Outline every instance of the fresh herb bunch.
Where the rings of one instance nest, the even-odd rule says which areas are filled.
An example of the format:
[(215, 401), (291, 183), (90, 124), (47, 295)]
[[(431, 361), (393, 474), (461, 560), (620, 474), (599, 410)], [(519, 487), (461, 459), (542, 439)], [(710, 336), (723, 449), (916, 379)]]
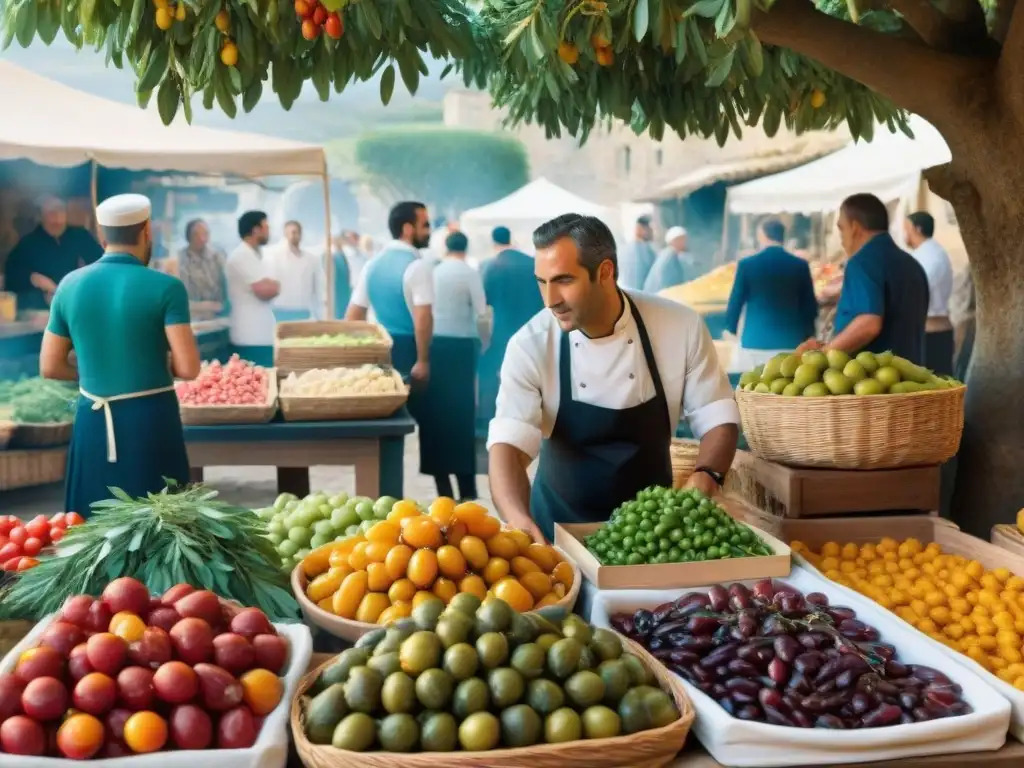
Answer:
[(54, 555), (42, 558), (38, 566), (20, 575), (13, 585), (0, 594), (0, 618), (38, 619), (59, 609), (67, 597), (79, 594), (98, 596), (109, 582), (121, 576), (133, 576), (158, 595), (179, 582), (213, 591), (221, 597), (263, 610), (273, 620), (295, 619), (299, 609), (277, 564), (279, 558), (267, 537), (266, 524), (251, 511), (216, 499), (218, 492), (202, 486), (171, 487), (142, 499), (134, 499), (119, 489), (111, 489), (115, 498), (93, 505), (94, 513), (83, 525), (70, 528)]
[(78, 395), (77, 388), (66, 383), (35, 377), (12, 382), (0, 382), (0, 403), (13, 421), (26, 424), (41, 424), (73, 421), (74, 416), (74, 408)]

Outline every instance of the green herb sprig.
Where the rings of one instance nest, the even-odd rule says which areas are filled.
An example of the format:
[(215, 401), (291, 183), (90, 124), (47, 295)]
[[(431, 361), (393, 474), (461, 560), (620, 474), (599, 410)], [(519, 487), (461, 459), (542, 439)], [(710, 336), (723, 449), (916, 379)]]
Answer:
[(296, 619), (299, 609), (288, 587), (287, 576), (279, 570), (279, 557), (267, 537), (266, 524), (251, 511), (217, 500), (218, 492), (202, 485), (180, 488), (173, 486), (138, 500), (117, 488), (110, 489), (115, 498), (93, 504), (94, 513), (83, 525), (70, 528), (52, 556), (43, 557), (38, 566), (19, 575), (13, 585), (0, 593), (0, 618), (38, 619), (59, 609), (67, 597), (79, 594), (98, 596), (110, 580), (130, 575), (143, 583), (157, 596), (175, 584), (184, 583), (210, 590), (224, 598), (261, 609), (274, 620)]

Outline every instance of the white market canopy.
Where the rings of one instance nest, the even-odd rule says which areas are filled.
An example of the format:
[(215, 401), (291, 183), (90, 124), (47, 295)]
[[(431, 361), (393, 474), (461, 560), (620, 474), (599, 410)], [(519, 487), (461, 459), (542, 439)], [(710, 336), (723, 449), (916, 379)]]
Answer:
[(558, 216), (568, 213), (577, 213), (600, 217), (608, 222), (609, 210), (603, 206), (580, 197), (556, 185), (544, 178), (538, 178), (511, 194), (493, 203), (466, 211), (459, 218), (461, 223), (477, 226), (507, 226), (511, 229), (536, 226)]
[(145, 110), (81, 92), (5, 61), (0, 61), (0, 92), (9, 108), (0, 123), (0, 160), (27, 159), (45, 166), (68, 167), (94, 162), (104, 167), (144, 170), (233, 175), (251, 178), (276, 175), (323, 175), (326, 169), (324, 152), (321, 146), (253, 134), (188, 125), (180, 116), (171, 126), (164, 126), (155, 109)]
[(838, 209), (845, 198), (856, 193), (873, 193), (885, 202), (916, 195), (923, 169), (950, 161), (951, 155), (945, 141), (933, 126), (919, 117), (911, 116), (910, 125), (915, 137), (911, 139), (902, 133), (893, 134), (884, 126), (876, 127), (874, 141), (854, 143), (832, 154), (794, 169), (732, 187), (727, 192), (726, 209), (731, 214), (762, 213), (813, 213)]

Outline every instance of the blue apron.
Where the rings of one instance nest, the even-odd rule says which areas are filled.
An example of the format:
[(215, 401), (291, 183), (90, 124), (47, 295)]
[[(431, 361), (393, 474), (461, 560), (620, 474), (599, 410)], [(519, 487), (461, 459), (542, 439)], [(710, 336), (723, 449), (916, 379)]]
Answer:
[(630, 305), (647, 366), (655, 386), (655, 398), (634, 407), (616, 410), (573, 400), (569, 333), (562, 333), (559, 362), (560, 388), (559, 408), (551, 435), (542, 445), (539, 464), (531, 495), (531, 515), (549, 541), (553, 540), (554, 523), (604, 523), (618, 505), (634, 497), (640, 490), (653, 485), (670, 486), (672, 482), (670, 455), (671, 429), (669, 425), (667, 399), (644, 323), (632, 300), (623, 293)]
[(333, 315), (335, 319), (343, 319), (345, 315), (351, 296), (351, 278), (349, 265), (344, 253), (335, 253), (333, 257), (334, 269), (334, 278)]
[(305, 310), (278, 308), (273, 308), (274, 317), (277, 322), (303, 321), (312, 319), (312, 314), (309, 310)]
[(189, 481), (189, 466), (177, 396), (174, 390), (158, 394), (110, 403), (116, 447), (116, 461), (110, 461), (106, 419), (103, 408), (94, 409), (94, 403), (84, 396), (80, 396), (67, 461), (65, 511), (89, 516), (91, 503), (113, 498), (110, 488), (119, 488), (134, 498), (161, 491), (169, 478), (183, 485)]

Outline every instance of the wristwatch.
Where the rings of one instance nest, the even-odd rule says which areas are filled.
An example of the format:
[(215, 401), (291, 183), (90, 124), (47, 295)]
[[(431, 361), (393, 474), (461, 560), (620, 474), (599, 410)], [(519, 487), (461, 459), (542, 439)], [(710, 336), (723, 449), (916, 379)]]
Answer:
[(723, 487), (725, 478), (725, 474), (717, 471), (709, 467), (703, 466), (699, 466), (694, 469), (694, 473), (701, 472), (707, 475), (713, 479), (719, 487)]

